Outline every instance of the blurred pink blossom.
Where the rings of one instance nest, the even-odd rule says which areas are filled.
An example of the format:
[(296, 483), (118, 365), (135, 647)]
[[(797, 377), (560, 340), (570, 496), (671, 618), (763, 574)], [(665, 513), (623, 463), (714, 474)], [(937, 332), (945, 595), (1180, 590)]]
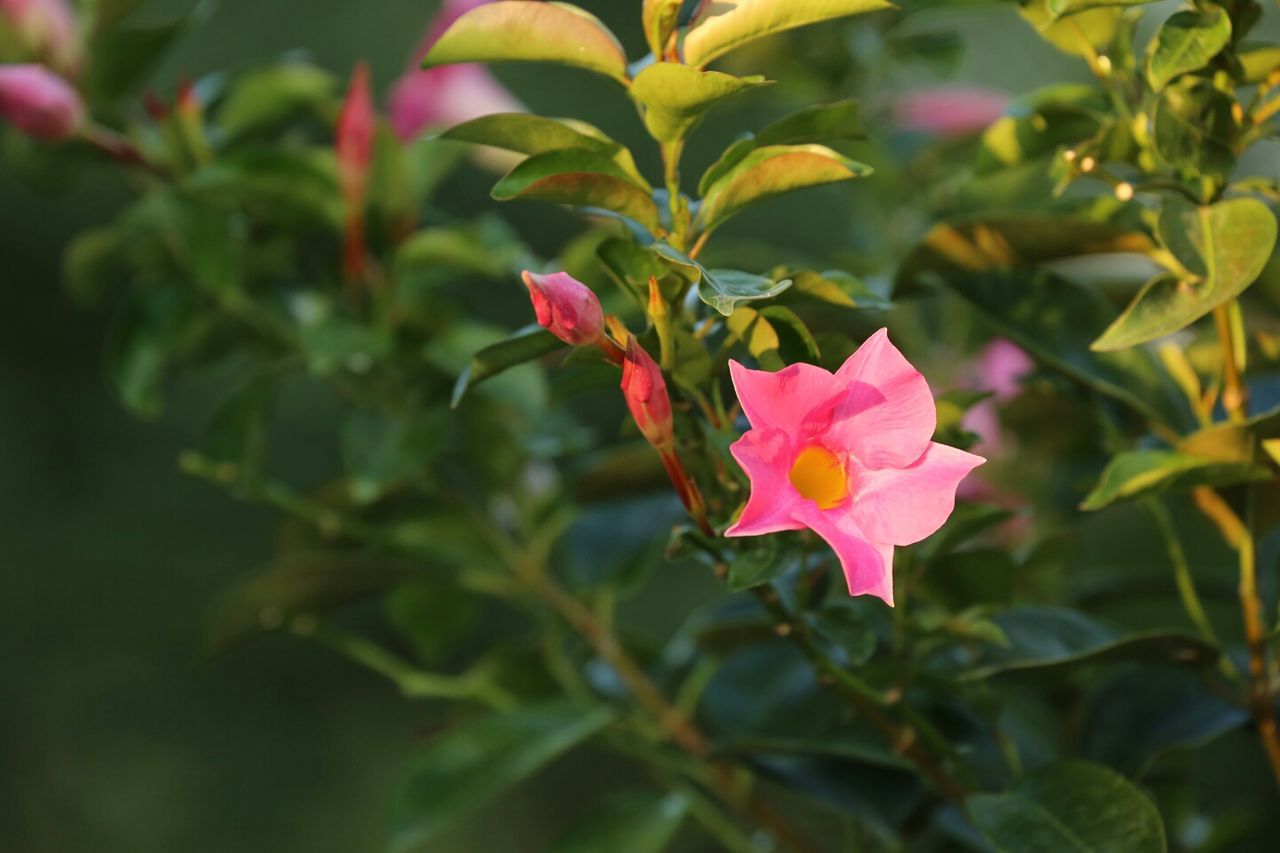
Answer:
[(893, 604), (892, 562), (895, 547), (915, 543), (934, 533), (953, 512), (957, 487), (983, 458), (930, 440), (936, 427), (936, 406), (926, 380), (891, 343), (884, 328), (867, 340), (834, 375), (819, 367), (799, 362), (774, 373), (750, 370), (731, 360), (731, 374), (739, 400), (752, 427), (730, 449), (751, 480), (751, 494), (736, 523), (724, 535), (747, 536), (809, 528), (825, 540), (839, 556), (850, 595), (871, 594)]
[(459, 64), (423, 70), (418, 67), (422, 59), (444, 32), (465, 13), (490, 0), (445, 0), (437, 16), (431, 20), (410, 69), (393, 85), (389, 100), (390, 121), (395, 132), (402, 141), (412, 139), (426, 128), (436, 126), (448, 127), (486, 115), (505, 112), (524, 112), (528, 109), (493, 77), (486, 67), (478, 64)]
[(84, 118), (84, 106), (78, 93), (65, 79), (40, 64), (0, 65), (0, 116), (31, 136), (48, 141), (56, 141), (69, 138), (77, 132)]
[(0, 0), (0, 15), (8, 19), (33, 55), (47, 62), (58, 70), (73, 75), (78, 69), (81, 57), (81, 46), (75, 13), (67, 0)]
[(894, 119), (902, 128), (945, 137), (965, 136), (982, 131), (1002, 115), (1010, 100), (1007, 94), (992, 89), (970, 86), (948, 86), (916, 90), (902, 95), (891, 105)]

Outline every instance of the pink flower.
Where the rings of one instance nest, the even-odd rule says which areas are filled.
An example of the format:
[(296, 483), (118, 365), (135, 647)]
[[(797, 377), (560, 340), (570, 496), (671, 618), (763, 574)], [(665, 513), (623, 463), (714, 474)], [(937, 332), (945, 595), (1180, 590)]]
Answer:
[(415, 55), (413, 66), (394, 85), (389, 96), (389, 112), (392, 126), (399, 139), (410, 140), (428, 127), (454, 125), (489, 114), (527, 111), (525, 106), (497, 81), (483, 65), (473, 64), (453, 65), (424, 70), (417, 67), (421, 60), (444, 32), (465, 13), (490, 0), (445, 0), (439, 14), (429, 23), (427, 32)]
[(48, 141), (59, 141), (73, 136), (79, 128), (84, 118), (84, 106), (76, 90), (62, 77), (40, 65), (0, 65), (0, 116), (33, 137)]
[(954, 510), (956, 486), (985, 459), (931, 440), (936, 424), (936, 406), (925, 379), (890, 342), (884, 328), (867, 340), (834, 375), (819, 367), (800, 362), (775, 373), (750, 370), (731, 360), (731, 373), (740, 403), (752, 427), (730, 449), (751, 480), (751, 494), (737, 522), (724, 535), (747, 536), (808, 528), (823, 538), (839, 556), (851, 595), (871, 594), (893, 604), (892, 561), (894, 547), (915, 543), (934, 533)]
[(1003, 114), (1010, 100), (1009, 95), (993, 90), (979, 87), (951, 86), (918, 90), (901, 95), (892, 105), (892, 112), (897, 123), (907, 129), (945, 137), (957, 137), (970, 135), (986, 128)]
[(18, 34), (32, 54), (46, 61), (59, 70), (73, 75), (78, 69), (81, 57), (81, 44), (77, 29), (75, 13), (66, 0), (0, 0), (0, 13), (11, 22)]
[(961, 426), (980, 437), (979, 449), (990, 455), (998, 455), (1002, 444), (997, 405), (1017, 395), (1021, 389), (1021, 378), (1031, 371), (1035, 365), (1025, 351), (1006, 339), (998, 338), (989, 343), (974, 362), (971, 386), (977, 390), (993, 392), (993, 397), (980, 401), (966, 413)]
[(598, 343), (604, 334), (604, 315), (598, 298), (587, 286), (563, 272), (550, 275), (539, 275), (526, 271), (521, 274), (528, 290), (539, 323), (562, 341), (573, 347)]

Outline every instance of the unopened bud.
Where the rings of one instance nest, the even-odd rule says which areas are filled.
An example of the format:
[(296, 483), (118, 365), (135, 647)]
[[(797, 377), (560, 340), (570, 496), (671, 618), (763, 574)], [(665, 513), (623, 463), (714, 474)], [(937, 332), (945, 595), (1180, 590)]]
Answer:
[(648, 442), (661, 451), (671, 449), (674, 445), (674, 428), (671, 401), (661, 370), (654, 360), (632, 336), (628, 342), (624, 361), (621, 388), (628, 407), (636, 424)]
[(48, 141), (64, 140), (76, 134), (84, 118), (84, 106), (79, 94), (67, 81), (55, 73), (40, 65), (0, 65), (0, 116), (31, 136)]
[(596, 343), (603, 336), (605, 320), (599, 300), (589, 287), (563, 272), (547, 275), (541, 275), (526, 271), (521, 275), (528, 290), (539, 323), (562, 341), (572, 346), (581, 346)]

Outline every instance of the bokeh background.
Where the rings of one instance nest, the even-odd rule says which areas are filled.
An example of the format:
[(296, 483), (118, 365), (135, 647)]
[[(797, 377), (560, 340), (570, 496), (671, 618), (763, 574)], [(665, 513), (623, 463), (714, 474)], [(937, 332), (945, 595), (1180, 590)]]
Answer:
[[(112, 306), (83, 310), (61, 288), (60, 254), (71, 234), (106, 220), (125, 196), (109, 174), (87, 173), (52, 192), (19, 179), (0, 157), (0, 632), (0, 851), (188, 851), (363, 851), (380, 849), (388, 791), (409, 748), (428, 731), (429, 709), (403, 702), (386, 683), (320, 649), (279, 636), (218, 656), (206, 651), (211, 615), (224, 592), (265, 562), (277, 527), (271, 510), (242, 504), (178, 471), (177, 461), (218, 395), (218, 376), (198, 377), (173, 388), (163, 417), (140, 423), (121, 409), (104, 377), (102, 357)], [(157, 72), (157, 88), (168, 93), (178, 80), (301, 51), (342, 76), (358, 58), (369, 60), (381, 92), (402, 70), (435, 3), (400, 0), (226, 0), (214, 5)], [(917, 85), (973, 81), (1016, 94), (1052, 80), (1085, 80), (1083, 68), (1038, 40), (1009, 3), (924, 13), (923, 29), (956, 33), (966, 50), (956, 64), (920, 68), (872, 87), (877, 98)], [(562, 763), (436, 845), (446, 851), (536, 848), (560, 825), (556, 812), (576, 809), (571, 793), (614, 783), (618, 769), (583, 755)], [(823, 257), (856, 254), (877, 232), (869, 214), (860, 222), (858, 192), (875, 192), (874, 184), (851, 195), (841, 188), (807, 194), (743, 218), (735, 233)], [(496, 72), (536, 112), (585, 118), (647, 155), (639, 123), (626, 103), (593, 76), (522, 66)], [(1119, 511), (1082, 532), (1068, 560), (1102, 574), (1118, 566), (1167, 578), (1160, 551)], [(743, 100), (708, 123), (688, 156), (698, 166), (742, 128), (756, 126), (819, 91), (802, 80)], [(336, 454), (323, 400), (292, 400), (277, 427), (296, 471), (319, 470)], [(501, 211), (537, 251), (552, 256), (578, 227), (572, 218), (531, 204)], [(639, 56), (638, 0), (582, 0)], [(485, 175), (463, 170), (445, 193), (450, 209), (465, 213), (490, 209)], [(788, 35), (770, 49), (804, 55), (830, 48), (831, 31)], [(149, 3), (142, 14), (159, 17), (193, 5), (175, 0)], [(1229, 739), (1215, 760), (1230, 768), (1237, 752)], [(832, 27), (841, 38), (858, 39), (857, 24)]]

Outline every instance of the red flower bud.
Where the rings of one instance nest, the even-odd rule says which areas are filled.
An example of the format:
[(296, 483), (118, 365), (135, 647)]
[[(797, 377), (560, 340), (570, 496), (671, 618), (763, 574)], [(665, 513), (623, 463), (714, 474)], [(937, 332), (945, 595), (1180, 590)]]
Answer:
[(376, 116), (371, 89), (368, 65), (362, 62), (355, 67), (336, 127), (336, 150), (340, 183), (346, 207), (346, 218), (344, 232), (344, 273), (349, 283), (361, 278), (365, 270), (366, 254), (364, 235), (364, 212), (376, 134)]
[(527, 271), (521, 275), (527, 287), (539, 323), (561, 340), (573, 346), (591, 345), (601, 340), (604, 330), (604, 316), (599, 300), (587, 286), (563, 272), (550, 275), (540, 275)]
[(75, 134), (84, 118), (84, 106), (76, 90), (60, 76), (39, 65), (0, 65), (0, 116), (31, 136), (48, 141), (65, 140)]
[(628, 342), (624, 360), (621, 387), (626, 402), (634, 420), (645, 438), (660, 451), (670, 451), (674, 446), (674, 430), (670, 397), (660, 368), (632, 336)]

